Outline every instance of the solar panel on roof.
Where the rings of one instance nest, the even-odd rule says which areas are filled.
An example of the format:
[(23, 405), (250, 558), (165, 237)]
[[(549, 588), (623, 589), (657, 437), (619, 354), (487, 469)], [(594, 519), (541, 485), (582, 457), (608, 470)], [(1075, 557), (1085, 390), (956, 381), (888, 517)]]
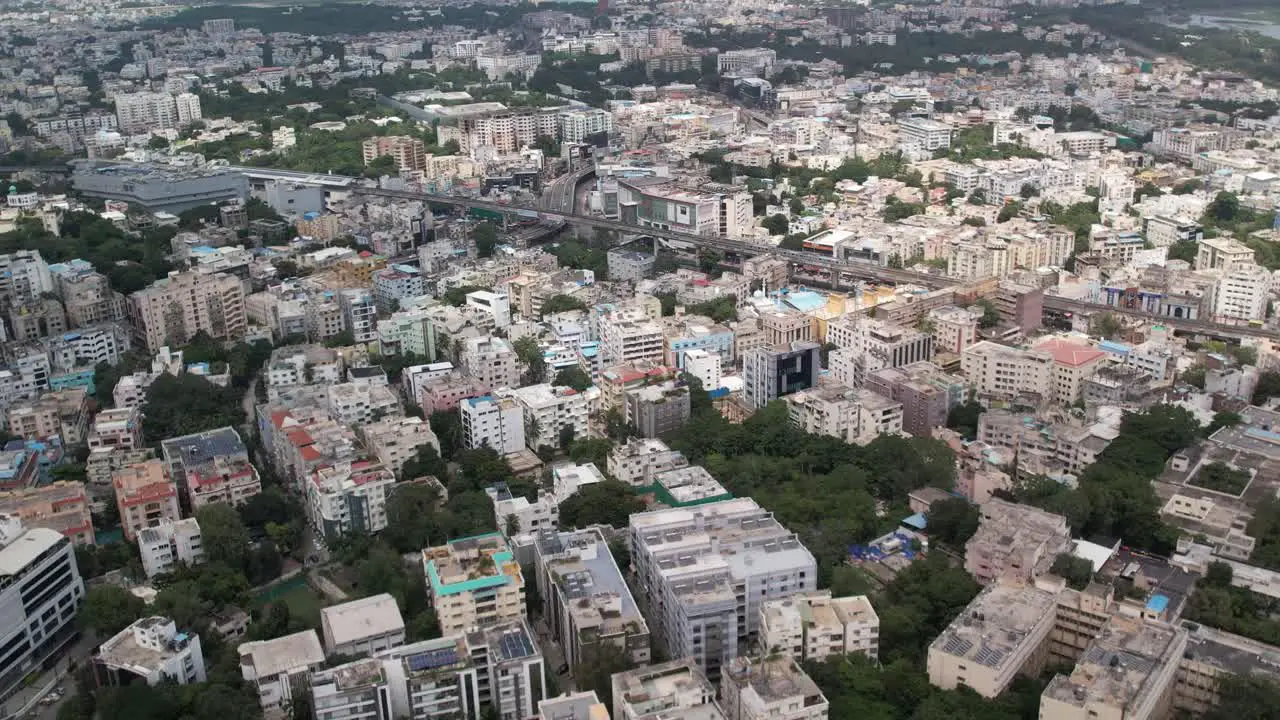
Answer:
[(979, 663), (986, 666), (992, 667), (996, 666), (1005, 655), (1003, 651), (985, 646), (980, 648), (974, 659)]
[(531, 656), (534, 652), (532, 645), (528, 637), (523, 633), (508, 633), (503, 635), (500, 641), (500, 647), (505, 657), (510, 658), (517, 658)]
[(964, 656), (973, 646), (972, 641), (957, 636), (953, 636), (947, 640), (942, 649), (945, 653), (955, 656)]
[(454, 664), (459, 660), (455, 648), (442, 648), (408, 656), (405, 661), (410, 671), (417, 672), (435, 669)]

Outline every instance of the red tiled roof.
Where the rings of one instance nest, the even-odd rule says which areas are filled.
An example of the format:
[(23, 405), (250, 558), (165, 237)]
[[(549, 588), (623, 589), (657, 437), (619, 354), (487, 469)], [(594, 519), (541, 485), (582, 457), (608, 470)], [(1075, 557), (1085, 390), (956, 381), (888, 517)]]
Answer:
[(1073, 367), (1077, 367), (1091, 363), (1104, 356), (1105, 353), (1087, 344), (1058, 339), (1054, 339), (1041, 344), (1035, 349), (1052, 353), (1055, 362)]

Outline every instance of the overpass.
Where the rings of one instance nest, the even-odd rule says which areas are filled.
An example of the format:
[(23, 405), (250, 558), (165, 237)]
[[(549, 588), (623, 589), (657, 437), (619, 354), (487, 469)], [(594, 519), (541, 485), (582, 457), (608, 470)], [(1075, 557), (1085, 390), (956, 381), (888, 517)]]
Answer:
[(1164, 325), (1181, 331), (1206, 335), (1227, 339), (1236, 339), (1244, 337), (1256, 337), (1280, 341), (1280, 330), (1269, 328), (1172, 317), (1154, 314), (1142, 311), (1071, 299), (1058, 296), (1045, 295), (1043, 299), (1043, 308), (1056, 311), (1090, 313), (1107, 312), (1143, 320), (1150, 323)]

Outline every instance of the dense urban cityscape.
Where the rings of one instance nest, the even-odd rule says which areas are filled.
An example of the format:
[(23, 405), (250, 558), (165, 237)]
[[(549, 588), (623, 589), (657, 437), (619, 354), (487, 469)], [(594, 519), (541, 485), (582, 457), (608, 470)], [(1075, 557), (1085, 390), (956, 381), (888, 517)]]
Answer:
[(1273, 0), (840, 0), (624, 0), (155, 3), (151, 0), (0, 1), (0, 661), (0, 719), (107, 720), (1268, 720), (1280, 717), (1280, 13)]

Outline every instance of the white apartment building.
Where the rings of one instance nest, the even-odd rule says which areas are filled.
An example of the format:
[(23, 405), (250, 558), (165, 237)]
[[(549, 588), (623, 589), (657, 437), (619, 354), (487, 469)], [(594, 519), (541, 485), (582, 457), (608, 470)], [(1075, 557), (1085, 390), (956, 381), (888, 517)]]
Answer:
[(659, 720), (667, 717), (706, 720), (724, 720), (725, 716), (716, 700), (716, 690), (698, 666), (688, 657), (614, 674), (611, 679), (613, 705), (611, 716), (613, 720)]
[(326, 386), (342, 383), (344, 372), (344, 364), (342, 356), (335, 350), (318, 345), (303, 345), (278, 348), (274, 350), (266, 368), (266, 380), (269, 400), (277, 399), (283, 389), (304, 385)]
[(243, 337), (247, 327), (243, 283), (239, 278), (228, 275), (171, 271), (167, 278), (156, 281), (146, 288), (128, 296), (126, 305), (128, 316), (138, 343), (152, 353), (170, 344), (183, 345), (202, 330), (216, 340), (236, 340)]
[(375, 299), (372, 292), (366, 289), (353, 289), (349, 288), (341, 291), (338, 296), (339, 304), (342, 314), (344, 329), (350, 332), (356, 343), (363, 343), (372, 341), (377, 338), (377, 308)]
[(466, 307), (477, 309), (491, 316), (493, 320), (493, 328), (505, 328), (511, 325), (511, 311), (509, 295), (485, 290), (477, 290), (465, 295)]
[(866, 595), (832, 598), (830, 590), (821, 590), (764, 602), (760, 609), (760, 650), (765, 655), (777, 653), (802, 661), (823, 662), (827, 657), (858, 653), (874, 659), (878, 657), (879, 641), (879, 618)]
[(199, 524), (193, 517), (170, 522), (166, 522), (154, 527), (142, 529), (137, 536), (143, 569), (148, 578), (172, 572), (180, 566), (192, 566), (203, 562), (204, 555)]
[(531, 76), (537, 69), (541, 62), (541, 54), (501, 54), (497, 55), (477, 55), (476, 60), (476, 68), (484, 73), (492, 81), (501, 80), (511, 73), (525, 77)]
[(647, 664), (650, 658), (649, 629), (599, 528), (572, 531), (551, 531), (540, 533), (535, 544), (536, 583), (543, 602), (543, 614), (552, 635), (563, 649), (566, 662), (572, 668), (589, 661), (591, 647), (606, 643), (620, 651), (636, 666)]
[(610, 111), (594, 108), (564, 111), (559, 116), (560, 133), (562, 141), (575, 143), (583, 141), (587, 136), (602, 133), (607, 133), (613, 131), (613, 115)]
[(951, 143), (953, 128), (948, 124), (932, 120), (917, 118), (906, 118), (898, 121), (899, 141), (899, 147), (906, 149), (917, 149), (932, 152), (936, 150), (949, 148)]
[(664, 354), (664, 335), (662, 326), (651, 319), (643, 308), (637, 307), (614, 308), (601, 314), (598, 320), (599, 340), (604, 353), (604, 365), (631, 364), (642, 366), (662, 363)]
[(567, 387), (540, 384), (494, 393), (499, 397), (509, 397), (518, 402), (522, 410), (526, 445), (533, 451), (544, 445), (558, 447), (563, 428), (571, 428), (575, 437), (586, 437), (588, 430), (588, 417), (591, 403), (588, 395)]
[(10, 649), (0, 673), (0, 692), (8, 695), (22, 682), (23, 678), (64, 647), (76, 634), (76, 614), (85, 595), (85, 587), (77, 566), (71, 540), (57, 531), (45, 528), (25, 529), (15, 517), (0, 518), (0, 575), (3, 579), (0, 589), (0, 606), (7, 620), (0, 630), (0, 644)]
[(525, 544), (528, 535), (547, 529), (554, 529), (558, 523), (558, 507), (551, 497), (541, 492), (534, 502), (522, 495), (513, 495), (505, 482), (484, 489), (493, 504), (495, 524), (505, 536), (514, 539), (519, 538), (518, 544)]
[(1047, 655), (1044, 648), (1056, 618), (1056, 597), (1054, 593), (1028, 586), (994, 584), (984, 589), (934, 641), (928, 649), (927, 667), (930, 683), (944, 689), (954, 689), (963, 684), (985, 698), (995, 698), (1006, 689), (1018, 674), (1038, 675)]
[(394, 648), (367, 658), (312, 674), (309, 684), (316, 720), (390, 720), (407, 717), (416, 720), (451, 720), (482, 717), (488, 707), (499, 720), (526, 720), (538, 715), (538, 702), (545, 696), (546, 676), (543, 659), (528, 627), (522, 620), (483, 628), (466, 634), (455, 634)]
[(321, 634), (326, 654), (357, 657), (377, 654), (405, 644), (405, 626), (397, 602), (390, 594), (383, 593), (323, 608), (321, 612)]
[(655, 476), (668, 471), (689, 466), (687, 459), (678, 451), (672, 450), (660, 440), (644, 438), (631, 438), (622, 444), (616, 445), (610, 450), (607, 461), (608, 474), (620, 481), (633, 486), (647, 486), (653, 483)]
[(387, 417), (401, 417), (403, 413), (398, 396), (393, 390), (386, 386), (357, 382), (348, 382), (328, 386), (326, 390), (328, 408), (332, 417), (339, 422), (352, 426), (368, 424)]
[(138, 92), (140, 93), (119, 94), (114, 97), (118, 127), (121, 133), (127, 135), (140, 134), (155, 130), (180, 128), (202, 118), (199, 97), (191, 93), (183, 93), (176, 96), (162, 92)]
[(377, 464), (364, 461), (339, 463), (319, 468), (312, 472), (306, 483), (306, 506), (309, 522), (326, 537), (337, 537), (350, 532), (369, 534), (379, 532), (387, 526), (386, 499), (395, 483), (395, 475)]
[(1271, 273), (1260, 265), (1235, 264), (1221, 274), (1214, 287), (1213, 312), (1215, 320), (1262, 320), (1266, 318), (1267, 306), (1271, 289)]
[(152, 615), (138, 620), (102, 644), (94, 657), (94, 662), (106, 672), (109, 685), (123, 685), (139, 678), (152, 687), (166, 681), (182, 685), (205, 682), (206, 673), (199, 635), (193, 632), (180, 632), (172, 619)]
[(488, 336), (467, 339), (460, 354), (460, 370), (488, 390), (520, 387), (521, 366), (519, 358), (510, 342), (502, 338)]
[(1256, 264), (1254, 251), (1243, 243), (1232, 238), (1222, 237), (1218, 238), (1206, 238), (1197, 243), (1197, 254), (1193, 269), (1198, 271), (1215, 270), (1229, 271), (1240, 265), (1251, 266)]
[(761, 602), (816, 589), (816, 561), (798, 538), (750, 498), (739, 498), (685, 508), (651, 511), (630, 516), (630, 537), (637, 588), (645, 597), (654, 625), (650, 629), (672, 656), (691, 656), (712, 680), (720, 678), (720, 670), (756, 640)]
[(1053, 357), (1047, 352), (1024, 350), (984, 341), (966, 348), (961, 355), (961, 370), (977, 393), (1004, 398), (1010, 398), (1023, 394), (1034, 394), (1046, 399), (1052, 395)]
[(376, 456), (381, 465), (399, 475), (406, 461), (416, 456), (419, 448), (423, 446), (431, 446), (438, 454), (440, 450), (439, 441), (427, 421), (417, 417), (390, 418), (360, 426), (356, 429), (365, 443), (366, 450)]
[(243, 680), (256, 689), (264, 714), (281, 713), (291, 705), (294, 690), (314, 672), (321, 670), (325, 664), (325, 653), (315, 629), (308, 630), (268, 640), (245, 643), (237, 647)]
[(506, 539), (499, 532), (448, 541), (445, 545), (427, 548), (422, 551), (424, 569), (429, 593), (442, 631), (447, 635), (466, 631), (474, 626), (523, 620), (525, 616), (525, 579)]
[(788, 656), (776, 657), (771, 656), (759, 658), (743, 657), (734, 658), (721, 677), (721, 705), (727, 720), (827, 720), (830, 705), (818, 687), (793, 658)]
[(42, 293), (54, 291), (53, 280), (49, 266), (36, 250), (20, 250), (0, 255), (0, 300), (7, 301), (13, 306), (39, 299)]
[(519, 452), (525, 448), (524, 413), (522, 406), (512, 397), (496, 398), (492, 396), (465, 399), (459, 403), (459, 408), (466, 447), (473, 449), (489, 446), (502, 456)]
[(692, 349), (683, 352), (684, 371), (699, 379), (704, 390), (709, 391), (715, 390), (721, 386), (721, 354), (700, 349)]

